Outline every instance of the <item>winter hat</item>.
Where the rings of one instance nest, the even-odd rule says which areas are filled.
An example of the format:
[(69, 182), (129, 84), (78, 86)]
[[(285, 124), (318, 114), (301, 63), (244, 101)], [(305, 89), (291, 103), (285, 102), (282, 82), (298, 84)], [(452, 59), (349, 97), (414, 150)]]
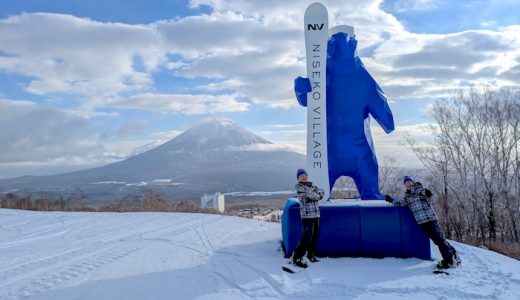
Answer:
[(407, 182), (408, 181), (415, 182), (413, 178), (410, 176), (405, 176), (403, 179), (403, 184)]
[(297, 180), (301, 174), (302, 176), (303, 174), (308, 175), (308, 173), (303, 169), (298, 169), (297, 172)]

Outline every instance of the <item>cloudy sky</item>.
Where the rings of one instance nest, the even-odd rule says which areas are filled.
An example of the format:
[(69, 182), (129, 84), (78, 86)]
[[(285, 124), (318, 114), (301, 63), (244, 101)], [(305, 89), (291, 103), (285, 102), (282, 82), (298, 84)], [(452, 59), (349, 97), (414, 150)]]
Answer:
[[(29, 174), (35, 175), (50, 174), (101, 165), (123, 159), (171, 139), (197, 121), (211, 117), (229, 118), (264, 138), (304, 153), (306, 110), (298, 106), (293, 94), (293, 78), (305, 74), (303, 30), (303, 12), (312, 1), (246, 0), (117, 0), (95, 1), (71, 0), (0, 0), (0, 179)], [(349, 24), (355, 26), (359, 53), (364, 63), (388, 96), (397, 126), (396, 131), (388, 136), (373, 121), (373, 133), (379, 157), (392, 156), (402, 163), (418, 163), (399, 143), (407, 135), (425, 139), (424, 125), (429, 123), (428, 108), (438, 97), (445, 97), (453, 89), (481, 86), (503, 87), (518, 84), (520, 75), (520, 1), (394, 0), (333, 0), (322, 2), (329, 8), (329, 25)]]

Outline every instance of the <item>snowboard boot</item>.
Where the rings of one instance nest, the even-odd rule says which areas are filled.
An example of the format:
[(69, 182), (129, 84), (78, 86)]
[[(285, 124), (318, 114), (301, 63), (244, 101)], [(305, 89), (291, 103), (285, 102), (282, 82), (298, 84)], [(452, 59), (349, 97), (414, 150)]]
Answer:
[(458, 266), (461, 265), (461, 260), (456, 251), (455, 248), (452, 248), (452, 263), (451, 267), (453, 268)]
[(453, 263), (453, 261), (451, 261), (443, 259), (444, 260), (439, 261), (436, 266), (439, 269), (448, 269), (452, 267)]
[(313, 257), (309, 257), (307, 258), (310, 262), (315, 263), (321, 261), (315, 256), (311, 256)]
[(292, 261), (292, 264), (301, 268), (306, 268), (309, 266), (306, 263), (301, 260), (303, 259), (296, 259)]

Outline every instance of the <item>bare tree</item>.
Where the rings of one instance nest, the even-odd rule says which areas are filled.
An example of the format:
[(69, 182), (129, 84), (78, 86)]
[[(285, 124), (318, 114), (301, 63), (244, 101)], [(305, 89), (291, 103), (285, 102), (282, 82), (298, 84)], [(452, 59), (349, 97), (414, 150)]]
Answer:
[(520, 91), (508, 89), (497, 91), (486, 89), (472, 89), (467, 92), (461, 91), (455, 92), (451, 98), (444, 99), (434, 104), (431, 114), (436, 123), (430, 129), (436, 140), (433, 145), (420, 144), (412, 140), (408, 140), (409, 145), (431, 174), (432, 186), (439, 197), (440, 211), (444, 218), (443, 223), (448, 233), (462, 239), (468, 238), (482, 242), (501, 240), (519, 242), (519, 190), (520, 134), (518, 125), (520, 124)]
[(168, 202), (165, 197), (164, 197), (156, 192), (150, 188), (145, 188), (143, 192), (143, 199), (140, 207), (141, 211), (168, 211)]
[(80, 188), (76, 188), (72, 194), (67, 198), (66, 205), (66, 209), (69, 210), (75, 211), (79, 211), (83, 210), (86, 206), (87, 198), (86, 194)]
[(379, 169), (379, 189), (381, 193), (394, 195), (402, 192), (402, 187), (401, 180), (404, 175), (410, 175), (408, 174), (404, 174), (404, 169), (400, 167), (395, 157), (388, 156), (384, 156), (381, 162)]

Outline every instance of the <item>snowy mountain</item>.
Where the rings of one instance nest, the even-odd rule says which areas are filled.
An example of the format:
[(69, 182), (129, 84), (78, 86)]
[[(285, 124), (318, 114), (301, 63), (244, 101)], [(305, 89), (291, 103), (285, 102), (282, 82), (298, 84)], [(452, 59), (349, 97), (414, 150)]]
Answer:
[(200, 122), (173, 139), (164, 144), (128, 159), (101, 167), (51, 176), (28, 176), (0, 181), (0, 190), (25, 190), (34, 191), (43, 190), (66, 194), (71, 192), (77, 187), (81, 188), (91, 200), (108, 200), (130, 194), (144, 186), (148, 186), (176, 199), (191, 198), (198, 198), (201, 193), (220, 192), (245, 192), (291, 190), (294, 184), (296, 169), (305, 165), (304, 155), (278, 148), (272, 143), (246, 130), (228, 119), (211, 119)]
[[(280, 224), (219, 215), (168, 213), (99, 213), (35, 212), (0, 209), (0, 300), (35, 299), (43, 300), (78, 299), (114, 300), (121, 299), (313, 299), (505, 299), (520, 299), (520, 261), (486, 250), (454, 242), (463, 262), (459, 268), (450, 270), (451, 275), (431, 274), (435, 262), (416, 259), (325, 258), (298, 274), (289, 274), (282, 271), (283, 258), (279, 245), (281, 234)], [(440, 259), (437, 248), (432, 245), (432, 257)]]

